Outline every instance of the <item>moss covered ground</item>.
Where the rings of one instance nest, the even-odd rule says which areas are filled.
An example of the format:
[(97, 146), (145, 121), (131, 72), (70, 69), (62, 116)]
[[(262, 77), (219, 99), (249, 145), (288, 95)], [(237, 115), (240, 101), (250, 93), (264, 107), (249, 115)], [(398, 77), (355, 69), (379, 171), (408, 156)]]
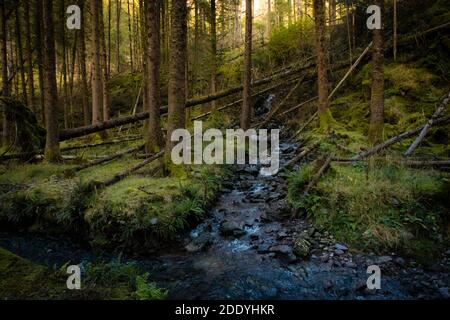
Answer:
[[(219, 190), (221, 181), (225, 174), (225, 169), (208, 166), (183, 167), (183, 175), (162, 176), (158, 170), (159, 162), (154, 162), (116, 183), (106, 187), (91, 189), (92, 182), (105, 181), (143, 161), (132, 154), (109, 162), (82, 170), (70, 175), (65, 174), (66, 170), (86, 161), (82, 159), (104, 156), (142, 144), (142, 139), (117, 144), (72, 150), (68, 153), (78, 158), (61, 165), (50, 165), (41, 163), (29, 164), (10, 163), (0, 167), (0, 219), (3, 224), (15, 229), (49, 233), (68, 233), (89, 241), (96, 246), (121, 246), (137, 244), (153, 244), (157, 241), (171, 238), (202, 217), (205, 208), (213, 201)], [(92, 143), (92, 139), (83, 139), (80, 143)]]
[[(404, 159), (403, 154), (415, 136), (396, 144), (365, 162), (359, 162), (352, 164), (334, 163), (310, 194), (305, 196), (302, 191), (316, 170), (316, 163), (311, 163), (290, 174), (289, 181), (289, 202), (295, 207), (306, 214), (319, 225), (331, 231), (337, 239), (350, 243), (356, 251), (368, 249), (383, 252), (395, 250), (421, 258), (424, 262), (449, 244), (449, 221), (450, 173), (428, 168), (410, 168), (397, 163)], [(410, 129), (420, 126), (434, 113), (444, 94), (448, 92), (448, 85), (440, 78), (418, 63), (388, 63), (385, 68), (386, 87), (384, 139), (388, 139)], [(370, 93), (365, 92), (371, 85), (370, 75), (371, 66), (369, 62), (351, 80), (354, 91), (341, 94), (332, 102), (331, 109), (336, 122), (331, 133), (324, 133), (316, 128), (304, 133), (302, 139), (306, 142), (320, 140), (319, 152), (342, 158), (349, 158), (370, 147), (368, 139), (368, 126), (370, 118)], [(449, 159), (449, 139), (450, 125), (437, 127), (433, 127), (415, 153), (414, 158), (428, 160)]]
[(133, 299), (144, 300), (164, 299), (167, 293), (164, 289), (159, 288), (153, 283), (148, 281), (148, 274), (141, 272), (135, 264), (113, 261), (108, 263), (88, 264), (81, 266), (82, 272), (82, 290), (68, 290), (66, 283), (68, 276), (65, 266), (55, 269), (33, 263), (6, 250), (0, 248), (0, 299), (5, 300), (15, 300), (19, 299), (38, 300), (85, 299), (108, 300), (114, 299), (127, 300)]

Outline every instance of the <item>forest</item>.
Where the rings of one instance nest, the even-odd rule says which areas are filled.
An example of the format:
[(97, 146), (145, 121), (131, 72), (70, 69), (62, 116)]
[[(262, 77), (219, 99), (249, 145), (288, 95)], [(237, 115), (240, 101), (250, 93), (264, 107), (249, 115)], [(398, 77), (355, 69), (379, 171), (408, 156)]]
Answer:
[(450, 1), (444, 0), (0, 0), (1, 91), (0, 96), (0, 300), (419, 300), (450, 299)]

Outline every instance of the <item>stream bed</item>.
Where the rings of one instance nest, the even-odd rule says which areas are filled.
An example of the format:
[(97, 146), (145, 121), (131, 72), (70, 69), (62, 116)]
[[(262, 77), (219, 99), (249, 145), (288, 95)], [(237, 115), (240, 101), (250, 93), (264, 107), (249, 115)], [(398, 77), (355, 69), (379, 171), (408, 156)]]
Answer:
[[(262, 177), (258, 167), (249, 165), (239, 168), (233, 181), (227, 182), (222, 195), (210, 211), (207, 219), (182, 237), (178, 249), (160, 253), (151, 257), (127, 258), (125, 254), (121, 261), (134, 261), (145, 271), (150, 272), (150, 279), (160, 286), (169, 289), (169, 299), (424, 299), (449, 298), (450, 276), (450, 250), (444, 253), (437, 263), (426, 270), (419, 268), (415, 262), (394, 255), (384, 256), (351, 253), (346, 244), (336, 242), (330, 234), (313, 226), (304, 219), (294, 219), (282, 215), (287, 211), (284, 200), (287, 190), (284, 179), (278, 176)], [(61, 266), (69, 261), (73, 263), (92, 262), (116, 258), (104, 254), (100, 256), (66, 239), (28, 234), (5, 233), (0, 233), (0, 246), (32, 261), (51, 266)], [(365, 284), (369, 276), (366, 269), (371, 265), (378, 265), (381, 270), (381, 290), (369, 290)], [(298, 146), (294, 144), (281, 144), (281, 164), (293, 157)]]

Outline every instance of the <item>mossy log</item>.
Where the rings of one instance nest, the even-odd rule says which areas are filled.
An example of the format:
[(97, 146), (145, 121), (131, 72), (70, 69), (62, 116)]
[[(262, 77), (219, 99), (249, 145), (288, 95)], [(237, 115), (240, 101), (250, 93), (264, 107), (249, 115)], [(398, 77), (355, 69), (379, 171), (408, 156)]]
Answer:
[(101, 183), (100, 182), (100, 186), (105, 187), (112, 185), (122, 180), (133, 173), (154, 161), (160, 158), (164, 155), (164, 151), (162, 151), (158, 153), (153, 155), (147, 159), (140, 163), (118, 174), (117, 174), (113, 177)]
[(316, 142), (311, 145), (312, 146), (307, 147), (303, 150), (297, 155), (289, 161), (282, 167), (280, 171), (284, 170), (292, 166), (298, 162), (306, 156), (311, 152), (317, 148), (320, 144), (320, 142)]
[(319, 181), (321, 177), (329, 168), (332, 161), (333, 157), (332, 155), (328, 155), (325, 160), (323, 164), (319, 169), (315, 175), (313, 177), (307, 186), (304, 191), (304, 195), (307, 195), (310, 191)]
[[(143, 113), (138, 113), (128, 116), (97, 123), (95, 124), (76, 128), (63, 130), (60, 131), (59, 140), (63, 141), (110, 129), (116, 127), (136, 122), (147, 119), (149, 116), (149, 112), (141, 112)], [(206, 103), (220, 99), (242, 91), (244, 87), (241, 85), (236, 87), (219, 92), (212, 95), (191, 99), (187, 101), (185, 107), (187, 108)], [(253, 87), (264, 85), (280, 78), (282, 79), (307, 69), (314, 67), (314, 63), (309, 65), (293, 69), (252, 82)], [(168, 110), (166, 106), (160, 109), (160, 114), (162, 115), (167, 114)]]
[(405, 152), (405, 156), (410, 156), (419, 145), (433, 125), (435, 121), (444, 111), (447, 106), (450, 102), (450, 91), (444, 98), (442, 102), (433, 115), (425, 125), (418, 136), (414, 141), (409, 147), (407, 151)]
[[(378, 144), (368, 150), (360, 153), (352, 158), (352, 160), (360, 160), (377, 153), (383, 150), (400, 141), (415, 135), (419, 133), (426, 125), (421, 126), (416, 128), (405, 132), (390, 139), (384, 142), (385, 143)], [(436, 125), (440, 124), (444, 124), (450, 122), (450, 117), (438, 118), (434, 123)]]
[(112, 155), (107, 157), (102, 158), (88, 163), (77, 166), (77, 167), (66, 170), (65, 174), (72, 174), (79, 171), (89, 168), (93, 166), (102, 164), (122, 157), (128, 154), (134, 153), (139, 151), (144, 148), (144, 145), (142, 145), (137, 147), (129, 149), (126, 150)]

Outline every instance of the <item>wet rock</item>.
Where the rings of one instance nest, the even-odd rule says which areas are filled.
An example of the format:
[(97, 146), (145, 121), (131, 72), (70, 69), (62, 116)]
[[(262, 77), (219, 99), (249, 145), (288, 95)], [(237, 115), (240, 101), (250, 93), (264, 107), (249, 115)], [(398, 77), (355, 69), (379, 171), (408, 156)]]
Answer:
[(210, 237), (209, 234), (202, 234), (196, 238), (187, 245), (185, 247), (186, 250), (191, 253), (199, 252), (205, 250), (211, 243)]
[(386, 264), (392, 262), (392, 257), (388, 256), (382, 256), (378, 258), (377, 257), (376, 262), (378, 264)]
[(348, 247), (346, 245), (338, 243), (335, 244), (335, 249), (338, 250), (345, 251), (343, 252), (348, 251)]
[(310, 242), (307, 240), (303, 238), (298, 238), (294, 243), (294, 252), (297, 257), (304, 258), (308, 257), (310, 252), (311, 246)]
[(284, 231), (280, 231), (277, 236), (278, 239), (282, 239), (287, 237), (289, 235)]
[(395, 258), (394, 262), (398, 265), (400, 266), (404, 266), (405, 264), (405, 260), (403, 258), (399, 257)]
[(292, 248), (288, 245), (276, 245), (271, 247), (270, 248), (270, 252), (280, 253), (283, 254), (287, 254), (292, 253)]
[(279, 257), (285, 260), (289, 263), (292, 263), (296, 261), (298, 259), (297, 258), (294, 254), (291, 247), (288, 245), (278, 245), (270, 247), (269, 251), (272, 253), (274, 253)]
[(264, 254), (269, 252), (270, 246), (267, 244), (262, 244), (257, 247), (257, 252), (260, 254)]
[(220, 230), (221, 234), (225, 236), (229, 236), (240, 237), (246, 234), (246, 233), (243, 229), (243, 223), (241, 222), (229, 220), (225, 220), (221, 223)]
[(341, 250), (338, 249), (334, 251), (336, 255), (342, 255), (345, 253), (343, 252), (345, 251)]
[(445, 288), (439, 288), (438, 290), (441, 296), (445, 299), (450, 299), (450, 292), (448, 287), (443, 287)]
[(357, 266), (355, 263), (351, 262), (347, 262), (343, 265), (348, 268), (355, 269)]

